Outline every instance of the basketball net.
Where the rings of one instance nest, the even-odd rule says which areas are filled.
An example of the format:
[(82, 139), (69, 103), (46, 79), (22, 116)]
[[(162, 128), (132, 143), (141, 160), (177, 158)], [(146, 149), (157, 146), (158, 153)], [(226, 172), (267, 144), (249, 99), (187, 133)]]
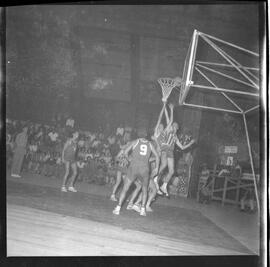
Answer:
[(173, 78), (159, 78), (158, 81), (162, 89), (162, 96), (163, 94), (162, 101), (165, 102), (166, 102), (172, 91), (175, 87), (180, 85), (181, 83), (181, 79), (179, 78), (171, 79)]

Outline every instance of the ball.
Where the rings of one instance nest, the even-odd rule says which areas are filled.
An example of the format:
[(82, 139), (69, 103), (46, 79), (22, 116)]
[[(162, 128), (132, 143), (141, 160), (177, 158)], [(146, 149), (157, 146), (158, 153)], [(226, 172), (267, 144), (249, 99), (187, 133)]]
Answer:
[(175, 81), (178, 86), (181, 85), (182, 82), (182, 78), (178, 76), (174, 78)]

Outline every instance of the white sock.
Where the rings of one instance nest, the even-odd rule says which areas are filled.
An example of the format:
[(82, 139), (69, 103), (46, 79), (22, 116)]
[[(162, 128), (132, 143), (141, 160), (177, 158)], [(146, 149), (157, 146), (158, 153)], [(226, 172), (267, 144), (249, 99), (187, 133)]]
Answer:
[(162, 188), (166, 188), (168, 183), (166, 182), (164, 182), (162, 186)]

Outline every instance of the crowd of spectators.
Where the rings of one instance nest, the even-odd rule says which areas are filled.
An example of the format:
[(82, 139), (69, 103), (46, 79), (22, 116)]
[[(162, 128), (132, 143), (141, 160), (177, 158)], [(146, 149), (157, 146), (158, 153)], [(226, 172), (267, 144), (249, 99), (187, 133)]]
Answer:
[(22, 170), (26, 172), (38, 174), (53, 178), (62, 178), (64, 174), (64, 166), (62, 162), (62, 153), (63, 147), (68, 137), (69, 133), (75, 130), (79, 132), (77, 155), (77, 160), (78, 174), (77, 181), (85, 181), (89, 183), (104, 184), (113, 185), (116, 173), (115, 162), (115, 157), (118, 153), (121, 146), (125, 144), (133, 138), (136, 138), (136, 133), (129, 127), (123, 127), (121, 124), (118, 128), (114, 129), (112, 133), (105, 136), (104, 131), (100, 130), (94, 132), (77, 129), (73, 118), (66, 118), (65, 122), (55, 117), (51, 125), (47, 125), (26, 121), (22, 121), (6, 119), (6, 143), (7, 169), (11, 169), (12, 160), (13, 156), (15, 139), (17, 135), (25, 125), (28, 129), (27, 133), (28, 137), (27, 148), (23, 163)]

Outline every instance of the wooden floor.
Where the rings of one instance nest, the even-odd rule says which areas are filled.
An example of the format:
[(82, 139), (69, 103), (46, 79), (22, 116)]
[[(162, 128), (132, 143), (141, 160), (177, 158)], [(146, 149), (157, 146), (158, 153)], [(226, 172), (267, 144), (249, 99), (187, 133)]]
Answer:
[(222, 248), (208, 246), (189, 243), (188, 242), (142, 232), (138, 231), (125, 229), (107, 224), (92, 221), (58, 214), (22, 206), (11, 204), (7, 204), (7, 256), (95, 256), (134, 255), (229, 255), (236, 255), (240, 253)]

